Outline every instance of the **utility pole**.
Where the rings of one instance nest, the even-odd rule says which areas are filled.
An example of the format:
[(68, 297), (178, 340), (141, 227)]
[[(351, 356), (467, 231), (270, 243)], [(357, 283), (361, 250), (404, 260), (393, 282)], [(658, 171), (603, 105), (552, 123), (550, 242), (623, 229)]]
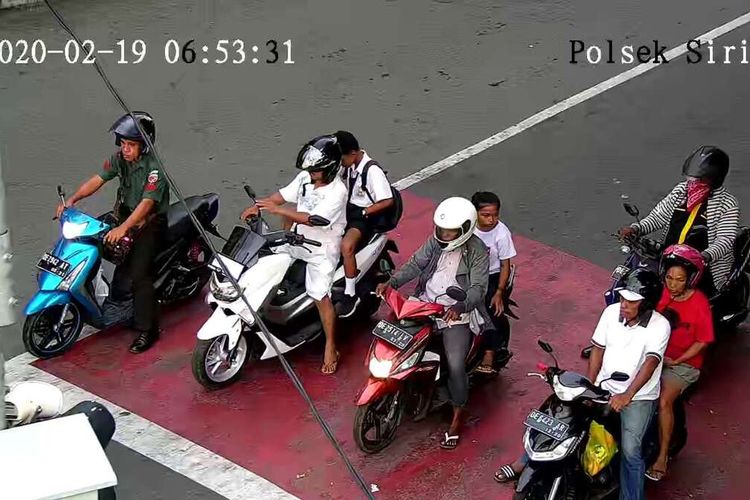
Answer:
[[(5, 203), (6, 199), (2, 165), (2, 150), (0, 147), (0, 337), (8, 333), (15, 321), (14, 307), (17, 301), (13, 295), (13, 284), (11, 278), (11, 262), (12, 258), (9, 229), (6, 219)], [(4, 357), (2, 351), (2, 342), (0, 342), (0, 431), (6, 427), (5, 404), (5, 397), (6, 391), (4, 375)]]

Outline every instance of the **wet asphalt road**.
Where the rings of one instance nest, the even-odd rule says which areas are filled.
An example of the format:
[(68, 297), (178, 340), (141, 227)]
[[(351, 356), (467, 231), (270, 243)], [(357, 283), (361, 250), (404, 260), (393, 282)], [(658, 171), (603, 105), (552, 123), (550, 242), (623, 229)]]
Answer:
[[(117, 65), (115, 56), (103, 56), (105, 69), (132, 108), (149, 110), (157, 119), (159, 150), (184, 194), (214, 191), (222, 196), (221, 228), (227, 233), (244, 203), (241, 182), (250, 182), (260, 194), (275, 189), (293, 175), (292, 166), (299, 145), (312, 135), (343, 128), (353, 131), (372, 155), (386, 165), (393, 181), (501, 130), (550, 105), (630, 67), (617, 64), (593, 66), (568, 64), (570, 38), (601, 44), (605, 39), (650, 44), (654, 38), (670, 48), (746, 12), (748, 2), (723, 0), (714, 3), (637, 1), (614, 6), (592, 1), (529, 2), (447, 1), (303, 2), (122, 2), (73, 0), (56, 2), (75, 31), (101, 48), (112, 48), (118, 39), (147, 41), (148, 53), (140, 65)], [(750, 65), (689, 65), (676, 60), (574, 108), (413, 188), (417, 193), (436, 197), (470, 193), (478, 187), (495, 189), (503, 199), (505, 221), (516, 232), (609, 267), (621, 259), (609, 234), (628, 219), (620, 205), (624, 192), (645, 211), (676, 183), (682, 159), (700, 143), (715, 143), (729, 151), (733, 169), (726, 184), (746, 207), (750, 202), (749, 178), (750, 147), (743, 118), (750, 99), (747, 83)], [(53, 241), (57, 229), (51, 218), (56, 201), (53, 187), (62, 182), (70, 193), (80, 181), (95, 173), (113, 147), (107, 128), (120, 112), (91, 66), (69, 65), (51, 54), (43, 65), (0, 65), (0, 146), (8, 193), (8, 206), (15, 256), (14, 278), (22, 303), (34, 292), (34, 263)], [(162, 48), (169, 38), (215, 47), (217, 39), (243, 38), (246, 47), (291, 39), (295, 64), (166, 64)], [(110, 453), (122, 484), (122, 498), (211, 498), (208, 491), (116, 444)], [(67, 38), (46, 10), (0, 11), (0, 39), (43, 39), (49, 48), (62, 48)], [(113, 188), (82, 205), (97, 213), (109, 207)], [(19, 334), (0, 339), (7, 355), (23, 351)], [(744, 27), (720, 39), (720, 43), (739, 42), (750, 30)]]

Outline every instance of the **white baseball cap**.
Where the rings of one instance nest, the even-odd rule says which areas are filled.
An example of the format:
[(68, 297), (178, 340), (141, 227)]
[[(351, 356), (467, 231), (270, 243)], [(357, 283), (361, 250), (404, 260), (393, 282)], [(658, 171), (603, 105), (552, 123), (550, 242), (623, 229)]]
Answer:
[(628, 301), (633, 302), (644, 300), (643, 296), (637, 293), (627, 289), (623, 288), (618, 290), (619, 295), (624, 299)]

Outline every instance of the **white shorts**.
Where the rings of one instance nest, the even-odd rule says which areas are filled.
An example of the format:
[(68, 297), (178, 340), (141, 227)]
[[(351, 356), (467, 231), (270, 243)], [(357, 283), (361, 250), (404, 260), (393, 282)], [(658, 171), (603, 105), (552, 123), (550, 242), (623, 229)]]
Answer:
[(275, 253), (285, 253), (290, 255), (294, 259), (300, 259), (307, 263), (306, 269), (305, 286), (307, 294), (314, 300), (319, 301), (330, 294), (334, 276), (338, 262), (340, 254), (338, 247), (332, 252), (327, 249), (329, 245), (325, 244), (323, 247), (312, 249), (312, 253), (299, 246), (284, 245), (275, 249)]

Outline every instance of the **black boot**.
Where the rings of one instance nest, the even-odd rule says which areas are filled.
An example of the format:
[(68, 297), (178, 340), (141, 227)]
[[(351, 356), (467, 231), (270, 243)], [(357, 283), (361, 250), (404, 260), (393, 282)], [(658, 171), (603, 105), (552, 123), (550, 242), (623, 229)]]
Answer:
[(159, 330), (154, 330), (152, 331), (145, 331), (141, 332), (131, 345), (129, 350), (133, 353), (141, 353), (147, 350), (158, 340), (159, 336)]

